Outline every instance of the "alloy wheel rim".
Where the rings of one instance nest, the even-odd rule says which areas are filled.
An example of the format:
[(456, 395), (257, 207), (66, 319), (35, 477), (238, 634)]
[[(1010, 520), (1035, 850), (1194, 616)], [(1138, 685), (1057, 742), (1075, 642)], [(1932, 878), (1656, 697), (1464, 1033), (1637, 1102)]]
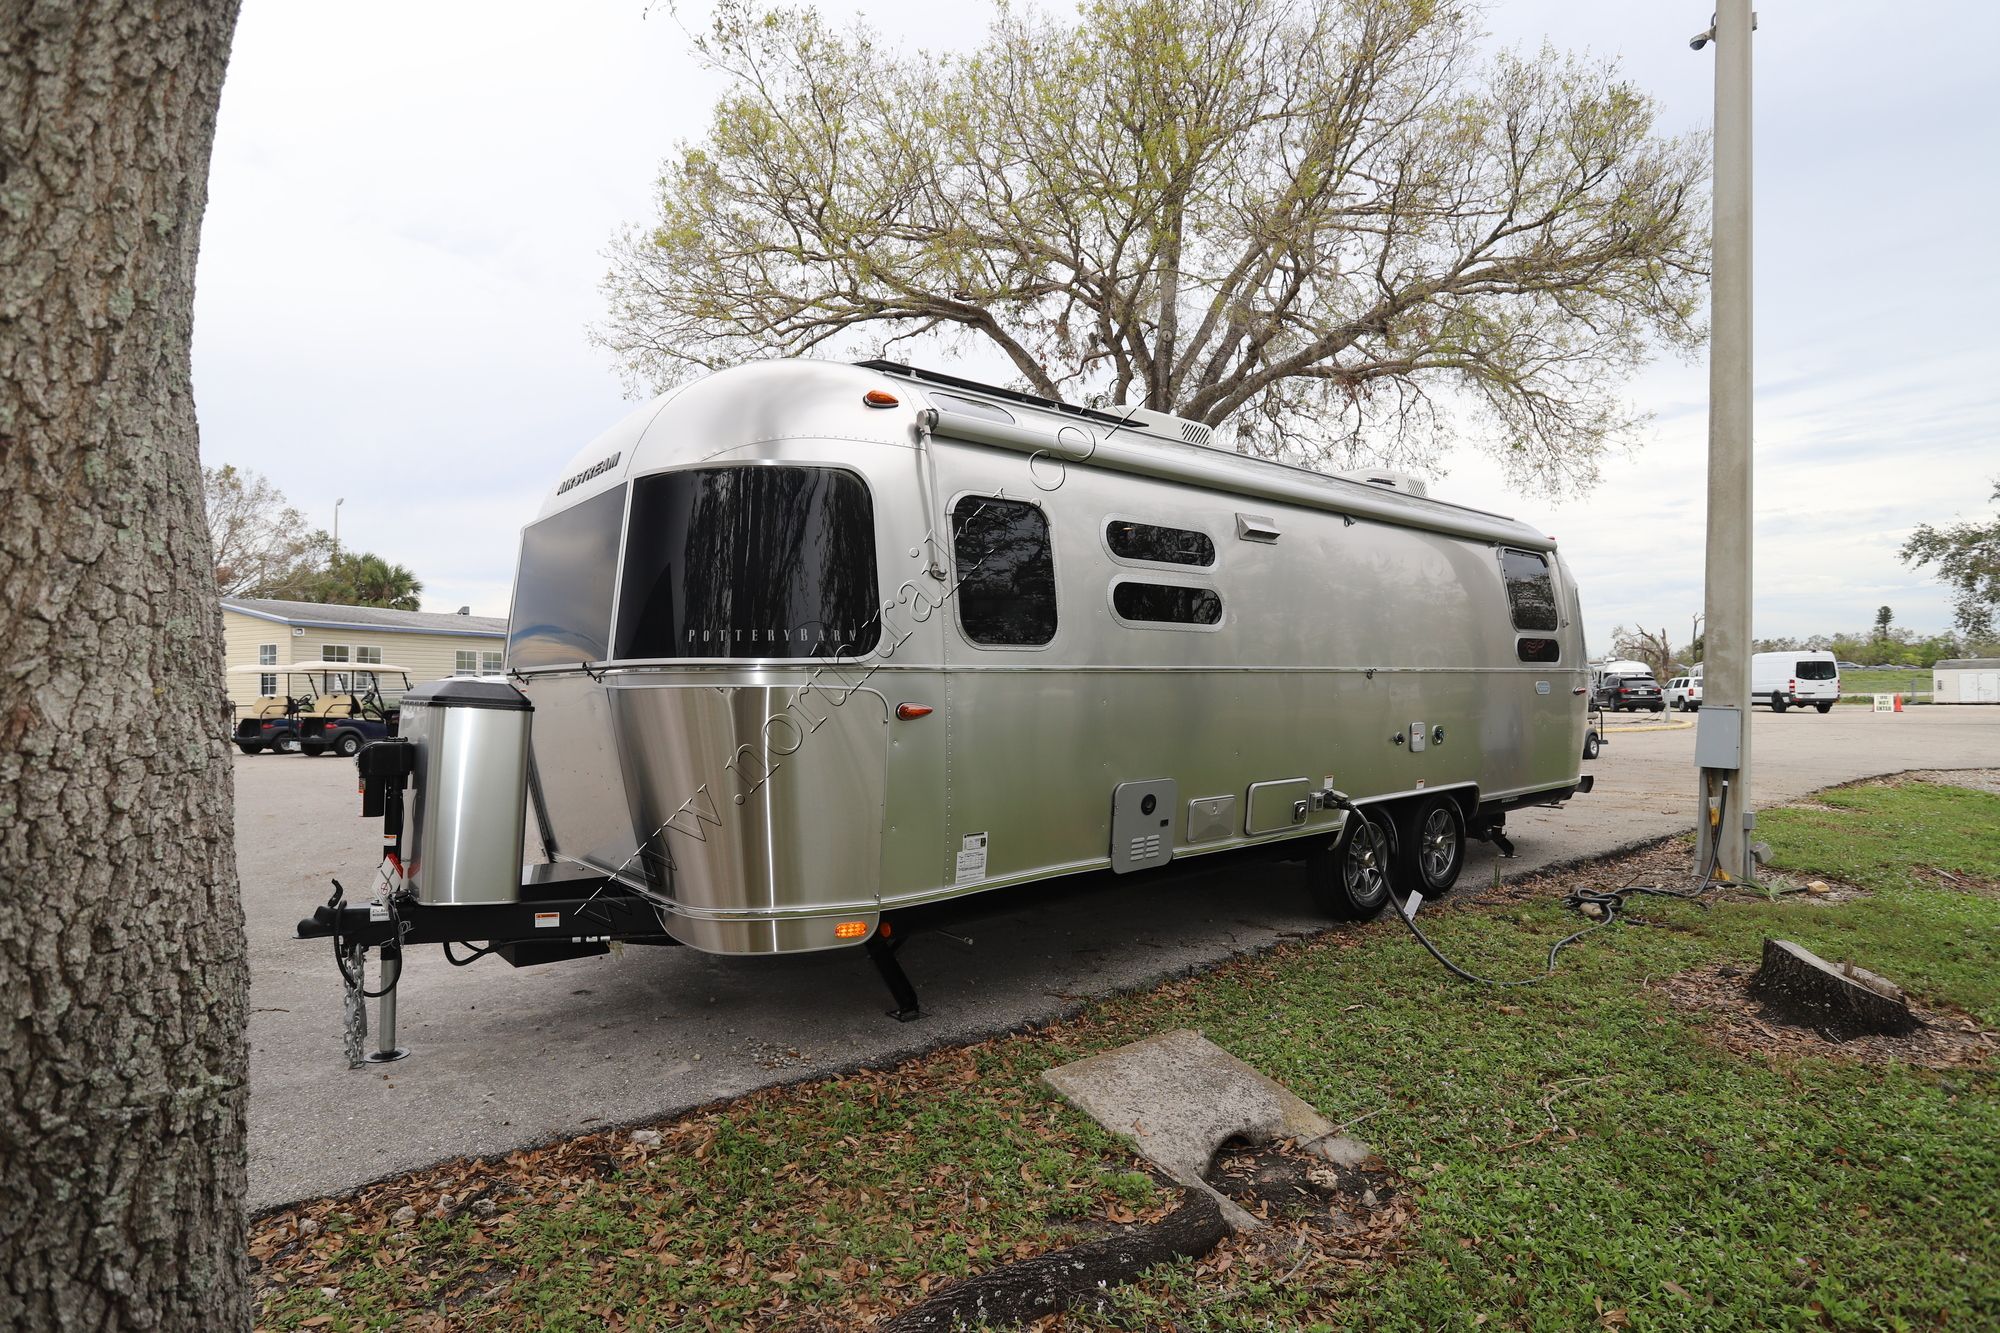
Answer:
[(1420, 850), (1421, 862), (1427, 879), (1432, 886), (1441, 883), (1450, 870), (1455, 856), (1454, 826), (1449, 812), (1441, 807), (1432, 811), (1426, 820), (1420, 837)]
[(1384, 866), (1385, 839), (1380, 829), (1371, 820), (1357, 828), (1349, 844), (1343, 867), (1349, 899), (1359, 905), (1371, 904), (1388, 893)]

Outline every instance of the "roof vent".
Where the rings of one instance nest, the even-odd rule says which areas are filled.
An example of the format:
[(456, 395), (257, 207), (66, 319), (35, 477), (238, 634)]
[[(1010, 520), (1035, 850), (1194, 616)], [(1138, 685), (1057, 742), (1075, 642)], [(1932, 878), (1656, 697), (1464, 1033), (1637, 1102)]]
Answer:
[(1118, 405), (1105, 410), (1124, 416), (1126, 420), (1151, 432), (1182, 440), (1186, 443), (1209, 447), (1212, 439), (1212, 430), (1209, 426), (1170, 414), (1142, 407)]
[(462, 606), (457, 610), (456, 614), (460, 616), (470, 616), (472, 609), (468, 606)]
[(1422, 498), (1428, 497), (1428, 486), (1423, 480), (1403, 472), (1385, 469), (1357, 469), (1335, 473), (1337, 477)]

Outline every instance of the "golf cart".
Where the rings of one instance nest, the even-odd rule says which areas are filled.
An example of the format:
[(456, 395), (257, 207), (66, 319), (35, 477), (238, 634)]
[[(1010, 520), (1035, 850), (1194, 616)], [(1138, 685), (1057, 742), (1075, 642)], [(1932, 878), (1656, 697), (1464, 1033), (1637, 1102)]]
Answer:
[(301, 695), (284, 694), (259, 698), (252, 703), (237, 705), (231, 740), (245, 755), (258, 755), (268, 750), (280, 753), (296, 753), (299, 749), (297, 716), (314, 704), (313, 683), (309, 675), (293, 680), (287, 668), (255, 665), (227, 668), (230, 675), (286, 675), (285, 686), (288, 692), (295, 684), (304, 691)]
[(400, 699), (409, 687), (407, 668), (387, 664), (316, 661), (276, 666), (231, 667), (231, 674), (255, 673), (286, 676), (286, 695), (258, 701), (251, 712), (239, 718), (233, 740), (244, 754), (258, 754), (267, 749), (285, 753), (302, 752), (313, 757), (330, 751), (349, 758), (369, 742), (397, 735)]
[[(398, 735), (401, 697), (411, 688), (406, 667), (371, 663), (363, 667), (321, 663), (308, 665), (318, 672), (317, 683), (322, 689), (310, 708), (297, 717), (301, 750), (310, 757), (330, 752), (353, 758), (365, 744)], [(393, 682), (385, 683), (385, 677), (394, 677)]]

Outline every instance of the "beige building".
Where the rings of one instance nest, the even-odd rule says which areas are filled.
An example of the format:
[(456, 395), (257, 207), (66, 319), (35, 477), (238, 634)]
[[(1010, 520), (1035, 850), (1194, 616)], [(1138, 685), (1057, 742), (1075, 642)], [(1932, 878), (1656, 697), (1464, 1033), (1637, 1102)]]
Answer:
[(229, 597), (222, 599), (227, 667), (255, 665), (273, 667), (271, 674), (227, 673), (230, 701), (239, 708), (285, 694), (283, 667), (296, 662), (352, 662), (359, 671), (378, 663), (407, 669), (412, 684), (459, 675), (500, 675), (504, 669), (506, 621), (496, 618), (278, 600)]

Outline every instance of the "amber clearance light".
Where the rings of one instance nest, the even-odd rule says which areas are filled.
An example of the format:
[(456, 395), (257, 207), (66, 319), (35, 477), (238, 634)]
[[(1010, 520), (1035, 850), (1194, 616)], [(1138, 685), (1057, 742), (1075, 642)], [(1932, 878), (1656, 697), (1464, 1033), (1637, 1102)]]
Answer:
[(863, 401), (868, 407), (880, 409), (894, 408), (899, 406), (899, 399), (894, 395), (886, 391), (878, 389), (868, 390), (864, 395)]
[(868, 924), (863, 921), (844, 921), (836, 924), (834, 932), (837, 939), (858, 939), (864, 937), (868, 932)]
[(895, 716), (900, 720), (914, 720), (929, 715), (934, 711), (931, 706), (911, 703), (899, 703), (895, 710)]

